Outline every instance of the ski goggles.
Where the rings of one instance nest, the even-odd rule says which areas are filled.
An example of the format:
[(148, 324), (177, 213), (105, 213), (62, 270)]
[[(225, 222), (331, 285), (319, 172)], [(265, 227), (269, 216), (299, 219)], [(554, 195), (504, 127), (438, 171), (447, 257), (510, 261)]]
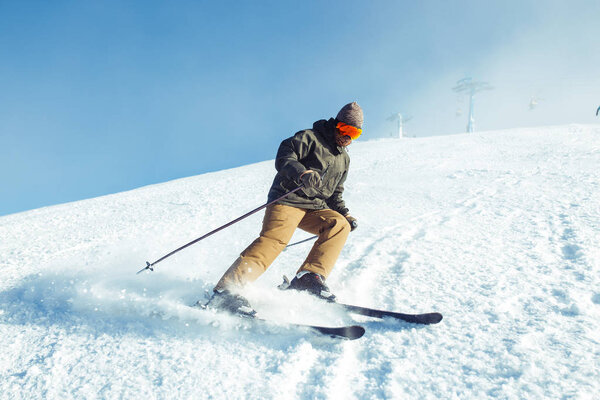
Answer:
[(354, 140), (361, 136), (362, 132), (362, 129), (346, 124), (342, 122), (338, 122), (336, 126), (341, 135), (349, 136), (352, 140)]

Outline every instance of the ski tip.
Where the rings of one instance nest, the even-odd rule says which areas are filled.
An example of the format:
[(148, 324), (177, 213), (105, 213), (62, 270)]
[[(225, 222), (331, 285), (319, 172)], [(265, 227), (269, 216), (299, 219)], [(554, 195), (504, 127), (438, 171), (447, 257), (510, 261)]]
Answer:
[(364, 335), (366, 331), (364, 327), (356, 325), (349, 327), (350, 331), (346, 336), (349, 340), (355, 340), (360, 338)]
[(334, 338), (338, 338), (350, 340), (360, 339), (365, 333), (365, 328), (361, 326), (357, 325), (352, 325), (350, 326), (334, 327), (312, 326), (304, 326), (315, 330), (321, 334), (330, 336)]
[(435, 313), (422, 314), (423, 323), (428, 324), (436, 324), (442, 321), (443, 317), (444, 316), (440, 313), (434, 312)]
[(356, 324), (351, 326), (338, 327), (334, 328), (313, 326), (315, 327), (311, 327), (316, 330), (322, 334), (329, 335), (332, 337), (340, 338), (350, 340), (355, 340), (361, 338), (365, 333), (365, 328)]

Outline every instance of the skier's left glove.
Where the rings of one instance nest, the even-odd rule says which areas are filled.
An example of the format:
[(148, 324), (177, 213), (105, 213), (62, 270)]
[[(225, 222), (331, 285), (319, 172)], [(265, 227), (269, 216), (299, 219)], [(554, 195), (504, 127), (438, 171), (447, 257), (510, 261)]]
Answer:
[(358, 226), (356, 218), (353, 217), (349, 215), (346, 215), (345, 217), (350, 225), (351, 229), (351, 231), (354, 231), (357, 227)]

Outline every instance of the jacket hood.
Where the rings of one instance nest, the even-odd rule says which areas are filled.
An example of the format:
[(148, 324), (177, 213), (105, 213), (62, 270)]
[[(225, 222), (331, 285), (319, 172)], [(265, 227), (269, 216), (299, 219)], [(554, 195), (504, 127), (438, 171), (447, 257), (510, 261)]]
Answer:
[(337, 145), (335, 138), (335, 131), (336, 121), (333, 117), (327, 120), (323, 119), (313, 122), (313, 130), (319, 132), (331, 146), (340, 152), (344, 149), (342, 147)]

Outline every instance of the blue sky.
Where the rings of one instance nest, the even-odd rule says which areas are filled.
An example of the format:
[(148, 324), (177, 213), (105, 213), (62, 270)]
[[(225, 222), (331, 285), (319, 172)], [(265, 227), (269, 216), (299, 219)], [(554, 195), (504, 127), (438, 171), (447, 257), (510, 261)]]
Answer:
[[(599, 123), (594, 113), (600, 102), (600, 23), (599, 1), (496, 1), (172, 1), (0, 1), (0, 215), (127, 190), (154, 183), (272, 159), (281, 140), (321, 118), (333, 117), (344, 103), (357, 100), (365, 110), (365, 140), (389, 136), (395, 127), (386, 118), (396, 111), (413, 117), (405, 127), (411, 135), (426, 136), (463, 132), (466, 124), (465, 100), (450, 90), (465, 75), (489, 82), (496, 88), (479, 96), (476, 105), (476, 128), (482, 130), (569, 123)], [(540, 99), (538, 108), (530, 111), (527, 106), (532, 96)]]

